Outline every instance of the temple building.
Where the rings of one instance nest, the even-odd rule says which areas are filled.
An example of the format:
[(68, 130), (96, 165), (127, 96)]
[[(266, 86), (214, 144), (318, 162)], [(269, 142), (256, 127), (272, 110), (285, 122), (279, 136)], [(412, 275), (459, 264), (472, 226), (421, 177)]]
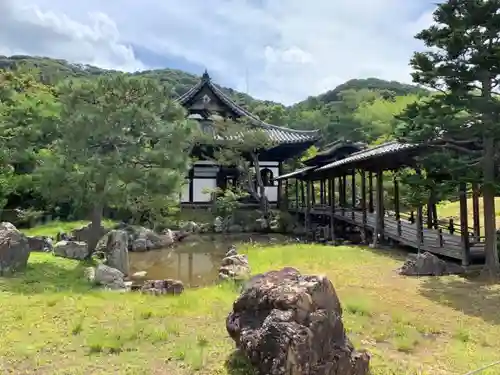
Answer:
[[(202, 128), (208, 126), (217, 118), (234, 120), (244, 118), (256, 127), (260, 128), (268, 135), (272, 145), (259, 153), (260, 172), (264, 183), (267, 197), (270, 203), (277, 203), (280, 199), (279, 183), (274, 179), (281, 173), (282, 163), (286, 160), (292, 158), (302, 153), (319, 139), (319, 132), (315, 130), (309, 131), (292, 129), (269, 124), (263, 121), (237, 104), (219, 89), (212, 81), (206, 70), (199, 82), (176, 100), (187, 110), (189, 118), (198, 120)], [(198, 148), (194, 148), (192, 156), (196, 159), (190, 171), (181, 196), (181, 203), (197, 205), (211, 202), (212, 196), (206, 191), (217, 188), (224, 189), (234, 183), (237, 177), (234, 169), (221, 166), (210, 160), (204, 160)]]

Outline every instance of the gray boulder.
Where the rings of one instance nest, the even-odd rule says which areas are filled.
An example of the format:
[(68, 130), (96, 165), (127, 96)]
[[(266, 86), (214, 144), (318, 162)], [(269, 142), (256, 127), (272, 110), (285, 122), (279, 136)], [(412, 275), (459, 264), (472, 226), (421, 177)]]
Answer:
[(0, 225), (0, 276), (6, 276), (18, 271), (22, 271), (26, 268), (30, 252), (28, 240), (24, 234), (18, 230), (13, 224), (6, 222), (2, 222)]
[(54, 255), (66, 258), (80, 260), (84, 260), (89, 254), (88, 246), (86, 242), (72, 241), (61, 241), (54, 244), (53, 251)]
[(446, 262), (435, 255), (428, 252), (417, 254), (412, 254), (408, 256), (403, 265), (398, 271), (400, 275), (411, 276), (440, 276), (452, 274), (460, 274), (464, 273), (464, 269), (458, 265)]
[(99, 242), (96, 250), (105, 253), (105, 264), (108, 266), (119, 270), (126, 275), (129, 275), (130, 270), (129, 266), (128, 243), (128, 233), (123, 230), (112, 230), (105, 235)]
[(341, 305), (331, 282), (325, 276), (303, 276), (295, 269), (289, 267), (278, 271), (271, 271), (254, 277), (246, 283), (241, 294), (235, 302), (226, 322), (226, 329), (238, 348), (250, 361), (259, 375), (369, 375), (369, 354), (365, 352), (357, 352), (348, 338), (343, 325)]
[(188, 222), (183, 223), (180, 228), (181, 231), (188, 233), (196, 233), (200, 232), (200, 227), (196, 222), (192, 221), (188, 221)]
[(53, 247), (52, 240), (50, 237), (40, 236), (29, 236), (27, 237), (29, 246), (31, 251), (44, 252), (48, 252), (52, 251)]
[(119, 270), (108, 266), (103, 264), (99, 264), (93, 271), (93, 281), (92, 278), (92, 271), (88, 270), (90, 275), (89, 279), (98, 285), (100, 285), (112, 290), (122, 289), (126, 289), (126, 285), (124, 281), (124, 274)]
[[(240, 281), (248, 279), (250, 275), (251, 271), (247, 256), (245, 255), (234, 254), (234, 255), (227, 256), (222, 260), (221, 265), (219, 269), (219, 279), (224, 280), (228, 280)], [(227, 252), (233, 254), (233, 251), (230, 250)]]
[(184, 290), (184, 286), (182, 282), (178, 280), (170, 279), (163, 280), (155, 280), (147, 281), (142, 287), (140, 292), (153, 295), (177, 295), (182, 294)]

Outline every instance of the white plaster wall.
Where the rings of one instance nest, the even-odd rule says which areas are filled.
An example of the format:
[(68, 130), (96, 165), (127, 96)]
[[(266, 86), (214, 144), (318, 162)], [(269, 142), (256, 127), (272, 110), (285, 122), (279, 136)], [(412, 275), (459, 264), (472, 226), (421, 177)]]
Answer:
[(262, 167), (277, 167), (279, 166), (279, 162), (273, 161), (259, 161), (259, 165)]
[(275, 187), (265, 187), (265, 193), (270, 203), (271, 201), (272, 203), (277, 202), (278, 198), (278, 188), (277, 186)]
[(194, 202), (211, 202), (211, 193), (204, 193), (203, 191), (207, 189), (216, 189), (216, 179), (201, 179), (193, 178), (193, 196)]

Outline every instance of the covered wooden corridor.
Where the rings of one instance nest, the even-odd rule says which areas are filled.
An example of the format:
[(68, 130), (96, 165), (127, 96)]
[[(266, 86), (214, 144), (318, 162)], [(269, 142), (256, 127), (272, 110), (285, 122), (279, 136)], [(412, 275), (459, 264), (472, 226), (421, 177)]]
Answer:
[[(334, 241), (337, 236), (343, 236), (348, 228), (355, 228), (360, 232), (364, 242), (376, 244), (389, 240), (404, 246), (459, 260), (465, 265), (484, 261), (483, 239), (480, 232), (479, 217), (479, 195), (475, 186), (470, 187), (463, 184), (457, 187), (460, 204), (460, 219), (439, 220), (437, 216), (436, 202), (430, 199), (426, 205), (421, 205), (403, 213), (400, 207), (400, 180), (393, 174), (392, 189), (392, 202), (388, 203), (384, 190), (384, 172), (398, 170), (404, 167), (418, 168), (414, 158), (423, 151), (421, 146), (391, 142), (373, 148), (353, 150), (351, 145), (351, 155), (345, 155), (340, 145), (326, 159), (323, 154), (321, 162), (312, 159), (305, 168), (277, 177), (283, 183), (286, 209), (291, 213), (297, 215), (303, 220), (306, 232), (314, 239), (314, 233), (322, 231), (322, 238)], [(468, 226), (467, 193), (472, 190), (473, 214), (473, 227)]]

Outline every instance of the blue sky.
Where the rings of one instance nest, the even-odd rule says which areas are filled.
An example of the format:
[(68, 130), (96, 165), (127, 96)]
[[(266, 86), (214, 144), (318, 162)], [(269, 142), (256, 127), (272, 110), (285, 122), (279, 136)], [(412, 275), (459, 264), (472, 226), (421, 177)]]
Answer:
[(250, 94), (256, 97), (290, 104), (331, 89), (348, 79), (374, 76), (379, 78), (411, 82), (409, 60), (413, 51), (423, 48), (413, 37), (416, 33), (430, 24), (435, 1), (425, 0), (203, 0), (134, 0), (0, 0), (0, 55), (18, 54), (41, 55), (127, 71), (168, 67), (199, 74), (206, 68), (218, 83)]

